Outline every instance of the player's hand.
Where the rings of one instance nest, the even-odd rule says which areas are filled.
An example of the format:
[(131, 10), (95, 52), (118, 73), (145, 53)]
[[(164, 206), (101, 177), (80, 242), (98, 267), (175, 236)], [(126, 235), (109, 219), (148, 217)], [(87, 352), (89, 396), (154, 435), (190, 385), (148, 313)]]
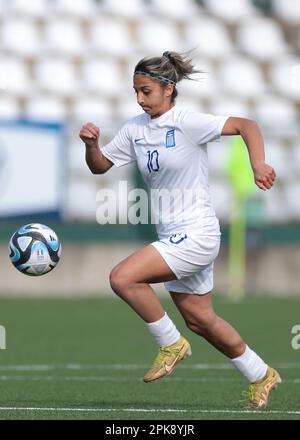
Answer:
[(275, 170), (269, 165), (265, 163), (262, 163), (258, 165), (253, 168), (255, 182), (258, 187), (264, 191), (269, 189), (273, 186), (276, 176)]
[(91, 123), (87, 123), (81, 128), (79, 136), (86, 145), (86, 146), (91, 147), (98, 147), (98, 141), (100, 134), (100, 130), (98, 127)]

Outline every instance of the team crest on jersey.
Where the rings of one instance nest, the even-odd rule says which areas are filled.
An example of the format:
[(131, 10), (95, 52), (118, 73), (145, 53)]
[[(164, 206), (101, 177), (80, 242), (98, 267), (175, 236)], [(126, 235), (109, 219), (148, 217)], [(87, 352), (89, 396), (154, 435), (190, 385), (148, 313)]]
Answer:
[(166, 134), (166, 148), (176, 147), (175, 140), (175, 129), (170, 129), (172, 130), (168, 130)]

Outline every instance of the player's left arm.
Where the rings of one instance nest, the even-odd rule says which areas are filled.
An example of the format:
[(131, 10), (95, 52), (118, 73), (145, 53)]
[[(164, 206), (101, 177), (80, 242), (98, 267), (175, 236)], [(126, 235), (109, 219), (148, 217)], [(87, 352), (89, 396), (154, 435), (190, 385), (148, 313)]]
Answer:
[(229, 117), (224, 126), (221, 135), (241, 135), (247, 147), (256, 185), (263, 190), (269, 189), (273, 186), (276, 175), (275, 170), (265, 162), (265, 156), (264, 141), (259, 128), (256, 122), (250, 119), (234, 117)]

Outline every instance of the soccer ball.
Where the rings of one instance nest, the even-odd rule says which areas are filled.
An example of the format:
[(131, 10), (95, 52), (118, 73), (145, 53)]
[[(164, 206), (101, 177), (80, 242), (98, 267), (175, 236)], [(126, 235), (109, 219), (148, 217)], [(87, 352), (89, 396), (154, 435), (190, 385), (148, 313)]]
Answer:
[(21, 272), (30, 276), (41, 276), (51, 271), (58, 264), (61, 253), (61, 244), (55, 232), (47, 226), (37, 223), (33, 223), (23, 226), (14, 233), (10, 240), (9, 246), (10, 248), (10, 258), (14, 266)]

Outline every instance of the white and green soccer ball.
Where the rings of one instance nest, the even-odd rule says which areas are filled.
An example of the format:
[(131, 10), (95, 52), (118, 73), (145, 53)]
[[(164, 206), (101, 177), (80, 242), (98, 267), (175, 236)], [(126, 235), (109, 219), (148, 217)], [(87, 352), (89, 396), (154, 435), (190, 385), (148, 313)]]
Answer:
[(22, 273), (31, 276), (41, 276), (53, 270), (59, 262), (61, 253), (61, 244), (55, 232), (47, 226), (39, 223), (31, 223), (20, 228), (14, 233), (10, 240), (9, 246), (10, 248), (10, 258), (14, 266)]

